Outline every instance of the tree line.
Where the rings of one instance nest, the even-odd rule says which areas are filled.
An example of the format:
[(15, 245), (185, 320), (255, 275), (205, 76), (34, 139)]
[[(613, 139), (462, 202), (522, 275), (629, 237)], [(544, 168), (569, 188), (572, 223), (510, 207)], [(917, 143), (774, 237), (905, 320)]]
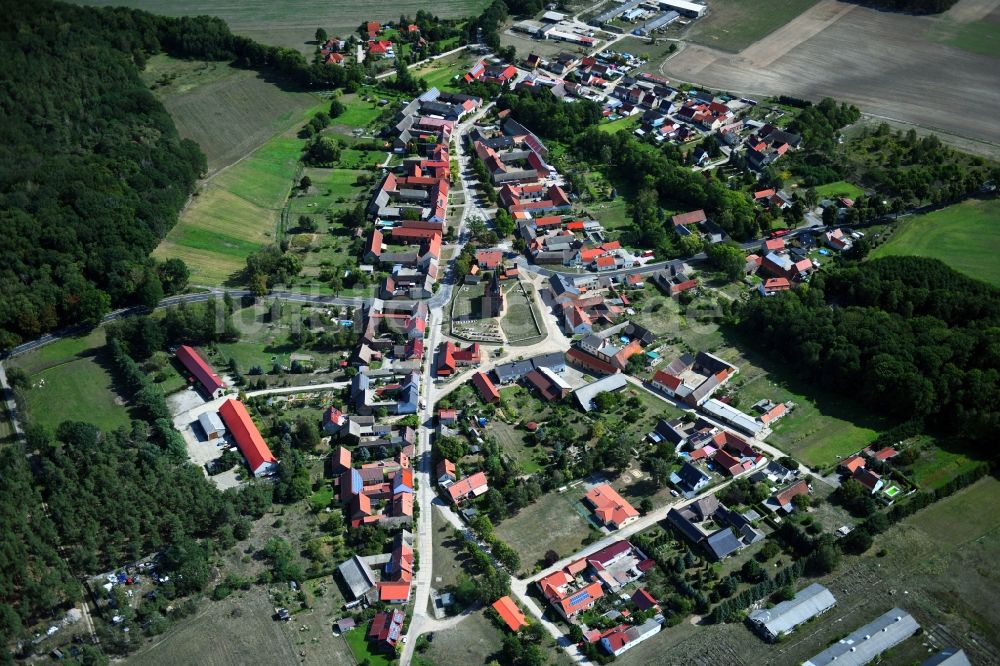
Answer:
[(995, 342), (1000, 316), (1000, 290), (961, 274), (935, 259), (912, 257), (888, 257), (813, 276), (810, 284), (777, 297), (750, 300), (738, 307), (739, 327), (755, 345), (795, 367), (822, 386), (880, 406), (888, 415), (906, 421), (915, 415), (926, 415), (929, 427), (945, 427), (964, 436), (971, 443), (983, 443), (1000, 428), (1000, 357)]
[(355, 87), (364, 75), (358, 68), (310, 63), (296, 50), (270, 47), (231, 33), (223, 21), (210, 17), (168, 18), (126, 8), (91, 8), (44, 0), (28, 3), (0, 0), (4, 20), (0, 26), (0, 103), (4, 117), (0, 131), (0, 219), (7, 241), (0, 246), (0, 349), (64, 325), (96, 323), (110, 308), (132, 303), (151, 304), (186, 285), (187, 272), (181, 261), (159, 264), (147, 256), (176, 221), (177, 215), (207, 164), (196, 143), (180, 138), (169, 114), (138, 77), (148, 55), (163, 52), (176, 57), (234, 61), (236, 65), (270, 71), (292, 85), (305, 88)]

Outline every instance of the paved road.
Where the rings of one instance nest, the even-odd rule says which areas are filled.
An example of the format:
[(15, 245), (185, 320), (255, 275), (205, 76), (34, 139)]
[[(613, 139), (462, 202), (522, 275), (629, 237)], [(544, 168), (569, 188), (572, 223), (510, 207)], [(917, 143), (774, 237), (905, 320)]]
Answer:
[(331, 389), (337, 390), (350, 386), (350, 381), (341, 381), (337, 382), (330, 382), (318, 384), (272, 388), (246, 392), (247, 397), (255, 397), (259, 396), (303, 392), (308, 392)]

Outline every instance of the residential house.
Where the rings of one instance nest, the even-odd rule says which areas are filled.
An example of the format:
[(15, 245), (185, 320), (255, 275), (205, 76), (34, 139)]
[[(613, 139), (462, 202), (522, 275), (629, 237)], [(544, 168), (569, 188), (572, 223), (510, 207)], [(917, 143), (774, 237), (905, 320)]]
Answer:
[(375, 644), (376, 648), (382, 651), (394, 653), (403, 636), (404, 612), (400, 609), (395, 609), (378, 613), (373, 618), (367, 637), (369, 641)]
[(346, 589), (351, 595), (351, 601), (364, 600), (371, 602), (375, 600), (373, 592), (377, 588), (376, 576), (366, 561), (357, 555), (355, 555), (338, 566), (338, 572), (346, 585)]
[(438, 464), (436, 470), (437, 484), (446, 487), (449, 485), (454, 483), (457, 477), (456, 474), (456, 467), (454, 463), (447, 459), (442, 459)]
[(335, 406), (331, 406), (324, 412), (323, 419), (323, 431), (330, 434), (339, 434), (347, 424), (348, 420), (346, 415), (339, 409)]
[(510, 596), (504, 596), (493, 603), (492, 607), (511, 631), (516, 632), (528, 624), (524, 614)]
[(879, 491), (882, 487), (884, 482), (879, 474), (864, 467), (859, 467), (851, 474), (851, 479), (855, 480), (873, 494)]
[(639, 512), (635, 509), (608, 484), (601, 484), (593, 488), (585, 495), (584, 500), (591, 508), (595, 516), (601, 524), (605, 525), (612, 529), (619, 529), (639, 519)]
[(680, 469), (672, 473), (670, 479), (673, 484), (687, 497), (692, 497), (709, 484), (710, 480), (709, 476), (689, 462), (685, 462)]
[(697, 285), (697, 280), (689, 277), (689, 268), (684, 265), (678, 265), (674, 264), (654, 274), (653, 279), (654, 283), (669, 296), (673, 296), (685, 291), (695, 288)]
[(468, 500), (485, 494), (488, 490), (488, 481), (485, 473), (480, 471), (462, 479), (454, 482), (446, 487), (447, 492), (453, 504), (460, 504)]
[(660, 632), (662, 624), (653, 617), (642, 624), (637, 626), (633, 625), (621, 624), (602, 635), (601, 644), (605, 651), (617, 657), (644, 641)]

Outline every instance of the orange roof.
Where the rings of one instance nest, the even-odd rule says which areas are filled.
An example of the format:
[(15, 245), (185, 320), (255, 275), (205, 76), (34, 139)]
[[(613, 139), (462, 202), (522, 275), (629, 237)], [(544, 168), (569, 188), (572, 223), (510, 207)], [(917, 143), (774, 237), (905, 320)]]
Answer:
[(561, 594), (558, 588), (571, 582), (572, 578), (563, 570), (559, 570), (539, 580), (538, 584), (544, 595), (548, 598), (560, 598)]
[(251, 469), (255, 474), (267, 463), (277, 463), (277, 459), (274, 457), (242, 402), (229, 398), (219, 409), (219, 413), (235, 439), (240, 450), (246, 459)]
[(639, 516), (639, 512), (625, 500), (608, 484), (601, 484), (591, 489), (584, 497), (593, 505), (595, 514), (602, 523), (613, 525), (617, 528), (626, 522)]
[(511, 630), (515, 632), (527, 624), (525, 616), (509, 596), (503, 596), (491, 605)]
[[(596, 600), (603, 597), (603, 590), (600, 581), (595, 581), (568, 597), (560, 600), (559, 604), (565, 615), (570, 615), (590, 605)], [(572, 603), (575, 599), (577, 603)]]
[(225, 385), (219, 376), (204, 360), (193, 348), (186, 345), (182, 345), (177, 349), (176, 356), (181, 363), (188, 369), (210, 394), (217, 390), (225, 387)]
[(406, 582), (379, 582), (379, 600), (384, 602), (405, 601), (409, 599), (410, 584)]
[(491, 380), (481, 370), (473, 375), (472, 382), (477, 389), (484, 400), (489, 403), (495, 402), (500, 399), (500, 394)]
[(853, 473), (858, 469), (866, 466), (866, 461), (861, 455), (854, 455), (840, 462), (840, 466)]
[(584, 262), (588, 263), (600, 256), (604, 251), (600, 248), (585, 248), (580, 250), (581, 260)]
[(351, 451), (341, 445), (337, 450), (336, 453), (337, 464), (344, 469), (350, 469), (352, 462), (352, 456)]
[(595, 263), (599, 267), (609, 267), (615, 265), (615, 258), (612, 256), (601, 256), (597, 258)]

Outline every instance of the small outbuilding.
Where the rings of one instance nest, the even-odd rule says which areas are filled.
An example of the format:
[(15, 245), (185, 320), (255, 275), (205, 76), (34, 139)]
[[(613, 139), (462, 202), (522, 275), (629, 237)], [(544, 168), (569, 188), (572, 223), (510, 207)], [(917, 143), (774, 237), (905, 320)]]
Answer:
[(207, 440), (211, 441), (223, 437), (226, 431), (225, 427), (217, 412), (211, 411), (200, 414), (198, 421), (204, 432)]

